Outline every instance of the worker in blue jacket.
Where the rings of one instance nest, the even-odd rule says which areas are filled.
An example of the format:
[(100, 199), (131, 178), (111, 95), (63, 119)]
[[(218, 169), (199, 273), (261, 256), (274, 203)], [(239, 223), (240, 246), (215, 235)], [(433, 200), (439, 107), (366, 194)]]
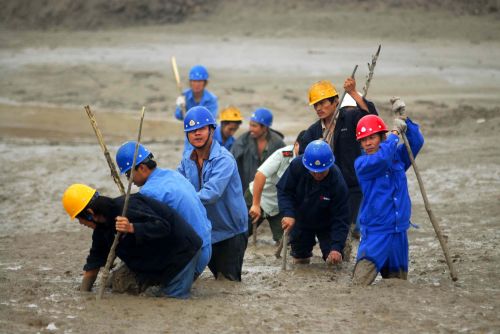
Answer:
[(304, 154), (293, 160), (277, 185), (278, 193), (278, 201), (280, 212), (283, 216), (282, 227), (286, 233), (290, 233), (291, 254), (295, 263), (301, 264), (309, 263), (312, 256), (312, 250), (318, 238), (323, 258), (328, 263), (338, 263), (342, 261), (343, 251), (348, 233), (349, 219), (348, 190), (339, 168), (334, 164), (335, 158), (329, 145), (321, 140), (315, 140), (306, 147)]
[[(144, 195), (155, 199), (167, 205), (177, 212), (195, 231), (199, 235), (203, 242), (201, 253), (196, 266), (196, 278), (205, 270), (211, 256), (211, 223), (208, 218), (205, 208), (198, 197), (196, 191), (190, 182), (182, 175), (176, 171), (169, 169), (159, 169), (153, 155), (147, 148), (140, 143), (137, 156), (133, 181), (136, 186), (141, 187), (140, 193)], [(116, 155), (116, 161), (121, 174), (125, 174), (129, 177), (135, 151), (136, 141), (128, 141), (121, 145)]]
[(206, 68), (201, 65), (194, 65), (189, 72), (189, 82), (190, 88), (185, 90), (182, 95), (177, 98), (176, 103), (175, 117), (179, 120), (183, 120), (182, 107), (184, 106), (186, 111), (195, 106), (204, 106), (210, 111), (216, 120), (218, 113), (218, 97), (205, 88), (208, 84), (209, 74)]
[(353, 279), (354, 285), (368, 285), (372, 283), (380, 271), (383, 278), (393, 278), (406, 279), (408, 270), (408, 245), (407, 230), (410, 225), (411, 205), (405, 172), (411, 165), (405, 145), (399, 145), (399, 135), (406, 132), (413, 154), (417, 155), (423, 145), (424, 140), (418, 126), (405, 116), (395, 119), (393, 129), (388, 136), (386, 125), (380, 117), (373, 115), (364, 116), (359, 122), (356, 131), (357, 137), (366, 153), (355, 160), (355, 168), (364, 198), (360, 213), (360, 227), (361, 237)]
[(208, 109), (200, 106), (191, 108), (187, 113), (184, 122), (184, 130), (189, 141), (193, 147), (185, 152), (177, 170), (188, 179), (195, 188), (201, 201), (206, 208), (208, 217), (212, 224), (212, 256), (208, 266), (216, 278), (224, 278), (235, 281), (241, 281), (241, 274), (244, 254), (247, 246), (247, 211), (236, 163), (232, 155), (215, 140), (212, 138), (216, 125), (215, 119)]
[(142, 291), (146, 286), (150, 285), (145, 292), (148, 296), (184, 298), (188, 298), (193, 281), (197, 258), (199, 257), (202, 241), (190, 226), (173, 210), (167, 206), (155, 200), (138, 193), (130, 195), (126, 217), (121, 216), (125, 200), (125, 195), (114, 199), (97, 194), (96, 190), (84, 184), (74, 184), (66, 189), (62, 199), (63, 206), (71, 219), (78, 219), (79, 223), (92, 229), (92, 244), (84, 269), (81, 291), (90, 291), (101, 267), (105, 265), (113, 241), (117, 232), (123, 233), (116, 248), (116, 254), (134, 274), (134, 280), (139, 287), (137, 292)]

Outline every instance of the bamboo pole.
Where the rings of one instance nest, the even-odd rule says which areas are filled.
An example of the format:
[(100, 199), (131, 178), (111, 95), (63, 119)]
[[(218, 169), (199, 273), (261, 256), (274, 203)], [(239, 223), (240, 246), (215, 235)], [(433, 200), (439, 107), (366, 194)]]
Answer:
[[(179, 97), (181, 95), (183, 95), (182, 85), (181, 84), (180, 77), (177, 65), (175, 56), (172, 56), (171, 60), (172, 68), (174, 76), (176, 83), (177, 88), (179, 93)], [(186, 113), (186, 107), (185, 105), (181, 105), (182, 118), (184, 118)]]
[(125, 194), (125, 190), (118, 173), (115, 164), (111, 158), (110, 154), (105, 143), (104, 142), (103, 137), (97, 123), (96, 119), (89, 106), (88, 105), (84, 107), (86, 112), (97, 138), (99, 144), (104, 154), (105, 158), (107, 162), (112, 176), (115, 183), (118, 187), (121, 194), (123, 195)]
[[(97, 296), (97, 300), (100, 300), (102, 297), (104, 292), (105, 284), (108, 278), (110, 270), (116, 256), (116, 248), (119, 242), (122, 233), (117, 232), (107, 258), (106, 264), (104, 268), (104, 271), (101, 277), (101, 281), (99, 289)], [(128, 181), (128, 185), (123, 208), (121, 216), (126, 217), (130, 195), (131, 188), (134, 174), (135, 174), (135, 166), (139, 149), (139, 146), (142, 132), (142, 128), (145, 111), (145, 107), (142, 108), (139, 129), (138, 134), (138, 138), (136, 143), (132, 166), (130, 176)]]

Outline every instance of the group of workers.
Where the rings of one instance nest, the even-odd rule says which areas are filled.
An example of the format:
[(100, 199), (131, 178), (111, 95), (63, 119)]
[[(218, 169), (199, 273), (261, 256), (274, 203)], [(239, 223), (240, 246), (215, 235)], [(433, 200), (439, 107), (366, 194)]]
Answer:
[(404, 114), (404, 102), (398, 99), (394, 105), (401, 112), (390, 131), (378, 114), (375, 106), (358, 92), (353, 77), (344, 81), (345, 98), (342, 102), (334, 85), (326, 80), (315, 83), (309, 88), (309, 102), (319, 118), (307, 129), (300, 132), (292, 145), (285, 146), (283, 135), (272, 128), (273, 116), (269, 109), (257, 108), (249, 119), (249, 130), (235, 139), (234, 135), (244, 120), (238, 108), (231, 106), (222, 111), (217, 125), (218, 107), (217, 97), (206, 89), (209, 75), (205, 67), (196, 64), (189, 73), (190, 88), (177, 98), (175, 117), (183, 122), (186, 142), (181, 160), (176, 170), (158, 168), (152, 152), (140, 143), (135, 160), (137, 142), (129, 141), (121, 145), (116, 154), (116, 161), (121, 174), (125, 174), (141, 191), (130, 196), (125, 217), (121, 216), (126, 196), (108, 198), (85, 184), (73, 184), (66, 189), (62, 199), (63, 205), (70, 217), (93, 230), (92, 245), (85, 265), (81, 289), (90, 292), (100, 269), (105, 263), (116, 233), (121, 233), (116, 253), (124, 264), (118, 271), (133, 281), (133, 291), (143, 293), (147, 296), (185, 298), (189, 297), (192, 284), (207, 266), (216, 279), (241, 281), (243, 261), (252, 227), (267, 220), (271, 228), (273, 241), (279, 243), (284, 233), (288, 233), (293, 263), (309, 264), (317, 240), (325, 262), (333, 264), (348, 260), (347, 246), (349, 231), (359, 222), (360, 241), (353, 277), (354, 284), (370, 285), (379, 272), (385, 278), (406, 278), (408, 270), (408, 247), (407, 230), (410, 226), (411, 206), (405, 173), (411, 164), (405, 146), (399, 144), (399, 136), (406, 133), (415, 156), (424, 143), (418, 126)]

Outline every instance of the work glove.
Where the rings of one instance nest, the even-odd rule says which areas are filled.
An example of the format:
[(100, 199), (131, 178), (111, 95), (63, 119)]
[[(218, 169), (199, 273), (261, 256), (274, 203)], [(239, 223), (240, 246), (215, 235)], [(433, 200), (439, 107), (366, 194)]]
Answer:
[(392, 105), (392, 112), (401, 118), (401, 119), (406, 120), (407, 116), (405, 110), (406, 105), (405, 104), (399, 97), (392, 97), (390, 100), (390, 101)]
[(395, 118), (394, 120), (393, 127), (392, 129), (396, 131), (400, 134), (402, 134), (406, 131), (407, 127), (406, 122), (403, 120), (399, 118)]
[(177, 97), (176, 101), (176, 105), (180, 107), (181, 107), (181, 106), (186, 104), (186, 100), (184, 95), (181, 95)]

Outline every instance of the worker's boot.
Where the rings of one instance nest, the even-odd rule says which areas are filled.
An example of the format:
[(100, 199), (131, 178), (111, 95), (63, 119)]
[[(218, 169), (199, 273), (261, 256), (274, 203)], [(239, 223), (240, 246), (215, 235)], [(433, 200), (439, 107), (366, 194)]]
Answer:
[(353, 285), (360, 286), (367, 286), (371, 284), (375, 279), (378, 273), (377, 269), (374, 263), (366, 259), (362, 259), (356, 263), (354, 270), (353, 277)]
[(309, 264), (310, 262), (310, 258), (298, 258), (292, 257), (293, 261), (293, 264)]

